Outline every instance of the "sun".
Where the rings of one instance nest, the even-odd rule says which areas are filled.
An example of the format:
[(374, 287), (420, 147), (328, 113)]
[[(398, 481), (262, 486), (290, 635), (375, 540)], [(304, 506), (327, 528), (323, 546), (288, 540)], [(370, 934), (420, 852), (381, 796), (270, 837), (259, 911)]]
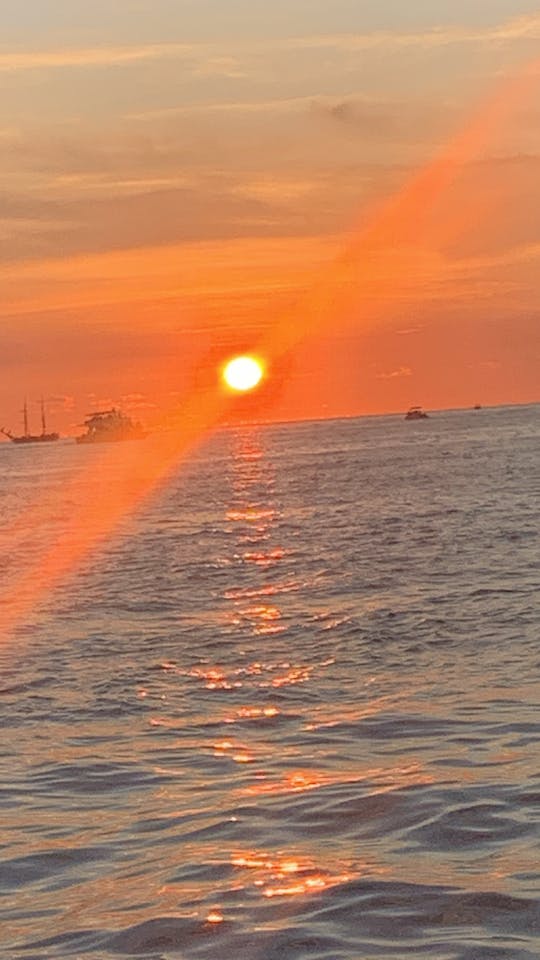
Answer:
[(256, 387), (262, 379), (264, 374), (264, 367), (261, 361), (254, 357), (246, 355), (236, 357), (227, 362), (223, 370), (223, 378), (228, 387), (235, 391), (242, 392), (246, 392)]

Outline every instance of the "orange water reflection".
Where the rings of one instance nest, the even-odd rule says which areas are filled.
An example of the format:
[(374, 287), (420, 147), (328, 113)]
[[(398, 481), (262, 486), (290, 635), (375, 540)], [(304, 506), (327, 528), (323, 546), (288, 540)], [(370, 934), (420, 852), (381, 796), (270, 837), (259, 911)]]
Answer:
[(252, 851), (234, 853), (231, 858), (231, 864), (242, 874), (250, 873), (249, 882), (260, 891), (261, 895), (267, 898), (311, 895), (352, 880), (360, 876), (379, 874), (385, 872), (384, 868), (374, 862), (366, 861), (352, 863), (336, 861), (331, 864), (322, 866), (312, 857), (297, 853), (272, 853), (256, 850)]
[[(410, 705), (416, 691), (409, 683), (406, 688), (391, 693), (373, 697), (361, 705), (351, 704), (340, 704), (339, 714), (337, 717), (332, 705), (317, 711), (314, 719), (305, 725), (305, 730), (310, 732), (326, 728), (330, 728), (341, 725), (356, 723), (385, 711), (391, 711), (399, 707), (405, 701)], [(418, 689), (421, 685), (419, 682)]]
[(300, 768), (292, 771), (280, 779), (270, 779), (266, 776), (259, 782), (252, 783), (241, 789), (240, 793), (255, 796), (259, 795), (300, 793), (337, 784), (350, 784), (369, 785), (370, 795), (378, 795), (407, 787), (425, 785), (435, 782), (435, 777), (427, 772), (423, 764), (417, 761), (413, 761), (408, 764), (383, 766), (352, 770), (324, 771), (320, 769)]
[[(245, 665), (228, 667), (215, 665), (199, 666), (188, 669), (177, 666), (167, 666), (166, 670), (173, 670), (179, 675), (191, 678), (202, 683), (207, 690), (217, 691), (238, 689), (244, 687), (255, 688), (261, 690), (274, 689), (306, 683), (319, 671), (324, 669), (333, 663), (333, 658), (319, 662), (311, 663), (292, 663), (287, 661), (267, 662), (254, 661)], [(260, 711), (259, 715), (272, 716), (278, 711), (271, 705), (261, 707), (248, 705), (246, 709)], [(233, 716), (224, 721), (233, 722), (243, 717), (237, 710)], [(262, 632), (268, 632), (255, 627), (252, 632), (257, 636)], [(270, 615), (270, 626), (276, 613)], [(144, 689), (139, 695), (146, 696)]]
[(224, 717), (224, 723), (234, 723), (242, 720), (251, 719), (256, 719), (264, 717), (268, 718), (277, 716), (279, 714), (279, 710), (274, 706), (267, 706), (263, 707), (255, 706), (242, 706), (232, 715)]
[[(227, 665), (209, 664), (195, 666), (189, 669), (167, 662), (161, 665), (163, 670), (198, 681), (208, 690), (232, 690), (245, 687), (251, 689), (264, 690), (306, 683), (317, 673), (324, 670), (335, 662), (333, 658), (327, 658), (321, 661), (309, 663), (294, 663), (286, 660), (266, 661), (255, 660), (241, 665)], [(252, 711), (251, 716), (261, 715), (272, 716), (278, 712), (273, 704), (261, 706), (255, 704), (243, 707), (224, 721), (229, 722), (248, 717), (249, 713), (242, 713), (243, 710)], [(263, 624), (268, 623), (271, 627), (275, 619), (280, 617), (280, 612), (276, 608), (257, 610), (257, 615), (262, 618)], [(147, 696), (147, 690), (140, 688), (137, 696), (143, 697)], [(253, 630), (254, 635), (258, 635), (259, 628), (257, 625)]]
[(218, 910), (214, 910), (209, 912), (206, 918), (206, 922), (212, 924), (218, 924), (224, 922), (224, 917), (222, 913)]
[(281, 633), (286, 630), (286, 625), (280, 622), (282, 619), (282, 614), (279, 608), (273, 605), (259, 604), (250, 606), (234, 611), (230, 616), (230, 622), (232, 626), (252, 625), (252, 631), (258, 636)]
[[(272, 467), (265, 453), (261, 434), (252, 428), (239, 430), (235, 436), (231, 460), (231, 502), (224, 516), (234, 537), (233, 559), (240, 564), (242, 580), (246, 582), (223, 591), (222, 599), (234, 607), (225, 615), (228, 623), (234, 627), (245, 627), (256, 636), (267, 636), (282, 633), (288, 628), (276, 599), (282, 593), (297, 586), (294, 580), (276, 584), (273, 569), (291, 553), (275, 540), (281, 517), (274, 495), (275, 478)], [(262, 571), (272, 571), (272, 581), (266, 582), (259, 577)], [(266, 602), (266, 597), (273, 597), (272, 603)]]

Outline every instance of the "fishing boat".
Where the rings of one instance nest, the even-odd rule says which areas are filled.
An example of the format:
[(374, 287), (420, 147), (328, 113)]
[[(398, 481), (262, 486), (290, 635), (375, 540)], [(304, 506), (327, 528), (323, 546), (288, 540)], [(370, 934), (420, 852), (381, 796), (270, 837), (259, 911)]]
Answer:
[(9, 440), (16, 444), (29, 444), (53, 442), (59, 440), (59, 434), (55, 432), (47, 432), (44, 401), (42, 397), (41, 402), (41, 418), (42, 430), (40, 434), (32, 434), (29, 432), (28, 413), (28, 408), (26, 398), (23, 409), (24, 429), (24, 434), (20, 435), (15, 435), (10, 431), (2, 427), (0, 430)]
[(76, 443), (81, 444), (104, 443), (141, 439), (147, 436), (141, 424), (132, 420), (117, 408), (113, 408), (109, 410), (100, 411), (89, 414), (83, 424), (86, 428), (86, 433), (76, 437)]
[(410, 407), (405, 416), (405, 420), (420, 420), (427, 419), (428, 415), (420, 406), (414, 406)]

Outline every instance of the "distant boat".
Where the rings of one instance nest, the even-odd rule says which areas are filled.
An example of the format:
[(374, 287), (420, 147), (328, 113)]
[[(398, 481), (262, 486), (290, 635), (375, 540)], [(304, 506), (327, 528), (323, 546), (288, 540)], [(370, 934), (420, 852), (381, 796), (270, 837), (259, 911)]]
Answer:
[(41, 404), (41, 416), (42, 430), (41, 434), (30, 434), (28, 424), (28, 413), (27, 402), (25, 398), (23, 410), (24, 428), (24, 434), (18, 436), (11, 433), (10, 431), (0, 427), (0, 431), (15, 444), (31, 444), (49, 442), (56, 442), (59, 438), (59, 434), (55, 432), (47, 432), (44, 402), (42, 397)]
[(87, 429), (86, 433), (76, 437), (76, 442), (80, 444), (114, 442), (142, 439), (147, 435), (140, 423), (135, 422), (116, 408), (93, 413), (87, 416), (84, 425)]
[(427, 419), (428, 415), (420, 406), (414, 406), (410, 407), (405, 416), (405, 420), (420, 420)]
[(474, 410), (478, 410), (482, 409), (481, 405), (479, 404), (475, 404), (473, 408)]

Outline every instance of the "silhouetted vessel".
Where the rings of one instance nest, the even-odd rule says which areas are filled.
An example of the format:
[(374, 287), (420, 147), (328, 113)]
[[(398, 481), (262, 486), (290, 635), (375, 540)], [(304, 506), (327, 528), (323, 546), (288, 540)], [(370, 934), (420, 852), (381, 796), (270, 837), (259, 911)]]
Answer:
[(420, 420), (427, 419), (428, 415), (421, 407), (417, 406), (412, 406), (407, 412), (405, 416), (405, 420)]
[(41, 404), (41, 416), (42, 430), (41, 434), (30, 434), (28, 426), (28, 413), (27, 402), (25, 398), (23, 410), (24, 426), (24, 434), (18, 436), (13, 434), (8, 429), (0, 428), (1, 432), (11, 440), (14, 444), (29, 444), (53, 442), (59, 440), (59, 434), (55, 432), (47, 432), (46, 423), (44, 402), (42, 397)]
[(116, 408), (110, 410), (97, 412), (88, 415), (84, 423), (87, 433), (76, 437), (77, 444), (113, 442), (142, 439), (147, 435), (140, 423), (132, 421), (129, 417)]

